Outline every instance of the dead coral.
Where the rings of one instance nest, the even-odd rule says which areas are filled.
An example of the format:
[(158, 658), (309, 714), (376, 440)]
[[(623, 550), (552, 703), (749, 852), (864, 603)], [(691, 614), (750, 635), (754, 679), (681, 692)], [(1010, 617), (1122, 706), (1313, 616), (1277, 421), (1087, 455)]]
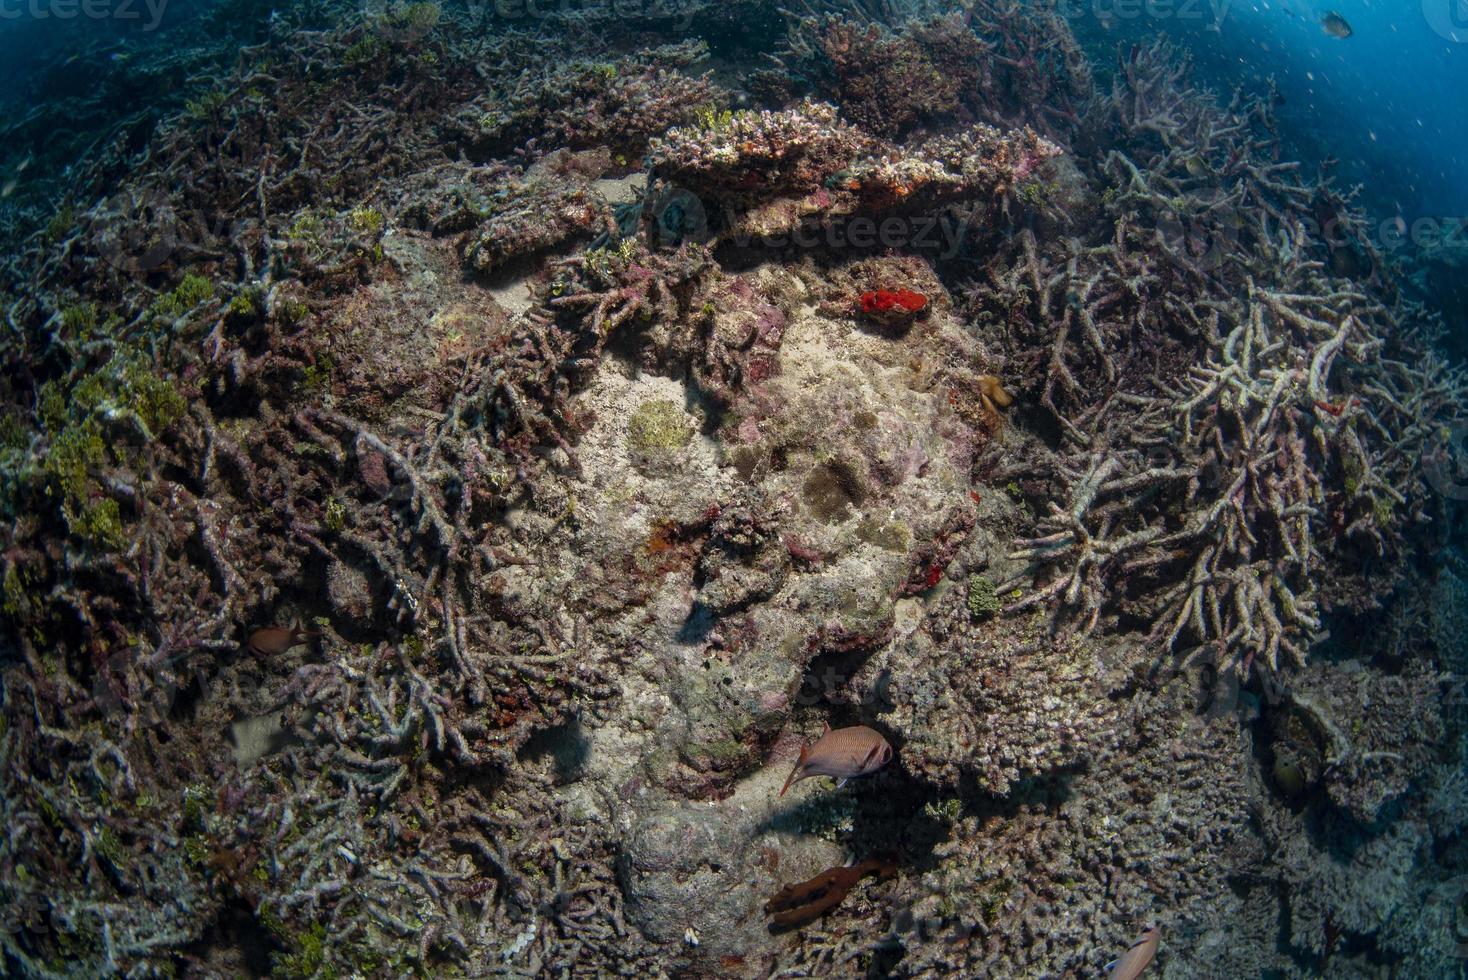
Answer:
[(654, 48), (626, 57), (601, 61), (580, 60), (558, 66), (547, 74), (541, 62), (518, 73), (500, 72), (488, 92), (463, 107), (454, 119), (475, 158), (501, 154), (524, 143), (536, 154), (566, 148), (605, 147), (628, 160), (637, 160), (645, 150), (648, 140), (670, 127), (693, 119), (699, 107), (728, 102), (726, 97), (705, 77), (691, 77), (681, 72), (708, 56), (703, 42), (690, 41)]
[(830, 18), (815, 28), (815, 42), (824, 61), (821, 87), (853, 122), (876, 135), (889, 138), (901, 134), (920, 121), (930, 123), (952, 117), (965, 98), (976, 92), (987, 51), (958, 14), (904, 26), (903, 34), (893, 35), (874, 23), (861, 28), (850, 22)]
[(820, 187), (827, 178), (866, 153), (873, 144), (871, 138), (837, 119), (835, 106), (809, 101), (783, 112), (742, 111), (708, 125), (675, 128), (652, 144), (650, 155), (658, 175), (707, 198), (731, 204), (747, 204), (782, 196), (808, 193)]
[[(1022, 234), (1011, 266), (993, 269), (993, 285), (979, 287), (979, 299), (1013, 343), (1032, 329), (1015, 319), (1022, 309), (1039, 318), (1049, 346), (1016, 350), (1042, 403), (1053, 412), (1070, 448), (1056, 475), (1066, 492), (1014, 554), (1056, 572), (1008, 610), (1015, 612), (1051, 601), (1093, 627), (1108, 604), (1130, 590), (1132, 611), (1157, 622), (1154, 637), (1170, 645), (1185, 635), (1277, 663), (1282, 652), (1299, 663), (1326, 607), (1370, 601), (1353, 588), (1318, 597), (1312, 592), (1321, 570), (1363, 548), (1389, 560), (1401, 554), (1401, 537), (1428, 499), (1400, 439), (1419, 439), (1426, 420), (1454, 398), (1452, 381), (1409, 387), (1383, 352), (1384, 344), (1413, 344), (1412, 332), (1397, 325), (1393, 312), (1359, 291), (1328, 281), (1305, 236), (1302, 210), (1313, 191), (1253, 162), (1241, 128), (1195, 94), (1169, 92), (1166, 109), (1144, 95), (1172, 70), (1163, 48), (1131, 61), (1123, 125), (1150, 133), (1165, 125), (1171, 149), (1156, 151), (1145, 169), (1113, 149), (1105, 170), (1117, 180), (1112, 239), (1087, 246), (1072, 241), (1043, 256), (1034, 240)], [(1228, 201), (1184, 193), (1161, 174), (1189, 154), (1206, 151), (1234, 160)], [(1192, 282), (1209, 299), (1179, 303), (1176, 281)], [(1165, 206), (1186, 211), (1181, 225), (1155, 222)], [(1256, 256), (1278, 271), (1266, 283)]]

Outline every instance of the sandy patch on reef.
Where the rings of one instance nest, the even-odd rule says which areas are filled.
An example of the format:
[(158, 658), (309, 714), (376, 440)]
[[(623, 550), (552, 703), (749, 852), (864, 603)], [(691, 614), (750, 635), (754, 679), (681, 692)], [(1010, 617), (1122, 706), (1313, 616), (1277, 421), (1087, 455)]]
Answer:
[(529, 278), (516, 280), (488, 291), (495, 302), (513, 316), (527, 312), (534, 306)]
[[(644, 373), (632, 374), (609, 358), (576, 402), (577, 412), (593, 414), (595, 421), (576, 448), (587, 481), (578, 488), (582, 504), (594, 514), (586, 532), (604, 538), (603, 545), (612, 548), (623, 542), (645, 540), (657, 521), (724, 499), (732, 490), (733, 471), (722, 466), (716, 441), (701, 432), (704, 422), (702, 411), (680, 380)], [(656, 399), (684, 408), (693, 437), (670, 459), (667, 470), (654, 476), (640, 471), (633, 465), (627, 425), (640, 406)]]
[(646, 184), (646, 175), (640, 172), (635, 172), (619, 178), (604, 178), (593, 181), (592, 188), (611, 204), (629, 203), (636, 200), (638, 191)]

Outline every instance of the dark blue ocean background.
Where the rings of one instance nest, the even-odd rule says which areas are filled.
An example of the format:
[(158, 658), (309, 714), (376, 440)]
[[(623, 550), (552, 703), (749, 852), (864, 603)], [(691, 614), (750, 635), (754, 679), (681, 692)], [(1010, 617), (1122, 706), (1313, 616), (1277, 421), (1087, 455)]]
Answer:
[[(1219, 0), (1162, 0), (1152, 4), (1122, 0), (1074, 0), (1062, 9), (1093, 52), (1105, 45), (1145, 42), (1164, 32), (1193, 54), (1198, 81), (1224, 94), (1239, 84), (1261, 86), (1273, 79), (1283, 100), (1276, 113), (1290, 154), (1309, 166), (1334, 157), (1339, 184), (1362, 186), (1361, 202), (1377, 226), (1400, 215), (1409, 228), (1420, 218), (1450, 226), (1468, 214), (1468, 6), (1460, 0), (1408, 0), (1402, 3), (1375, 3), (1347, 0), (1331, 8), (1296, 0), (1254, 2)], [(1333, 37), (1322, 28), (1321, 19), (1328, 11), (1340, 14), (1354, 30), (1349, 38)]]

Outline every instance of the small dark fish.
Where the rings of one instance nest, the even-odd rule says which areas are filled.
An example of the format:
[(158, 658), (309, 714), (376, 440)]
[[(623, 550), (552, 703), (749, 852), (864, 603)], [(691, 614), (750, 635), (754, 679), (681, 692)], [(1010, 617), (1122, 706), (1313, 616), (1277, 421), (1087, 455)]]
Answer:
[(1322, 15), (1320, 23), (1324, 32), (1333, 37), (1343, 39), (1351, 37), (1354, 33), (1349, 23), (1338, 13), (1332, 11)]
[(880, 733), (866, 726), (855, 726), (832, 731), (827, 723), (821, 737), (811, 745), (802, 747), (797, 761), (780, 793), (781, 797), (794, 782), (813, 776), (823, 775), (836, 778), (838, 788), (851, 778), (867, 775), (885, 765), (892, 758), (893, 749)]
[(279, 656), (293, 647), (321, 634), (316, 630), (302, 630), (298, 624), (291, 627), (267, 627), (256, 630), (248, 638), (245, 649), (250, 653), (260, 656)]
[(1160, 942), (1160, 933), (1156, 925), (1148, 928), (1134, 944), (1118, 959), (1108, 965), (1107, 980), (1134, 980), (1142, 974), (1155, 958)]

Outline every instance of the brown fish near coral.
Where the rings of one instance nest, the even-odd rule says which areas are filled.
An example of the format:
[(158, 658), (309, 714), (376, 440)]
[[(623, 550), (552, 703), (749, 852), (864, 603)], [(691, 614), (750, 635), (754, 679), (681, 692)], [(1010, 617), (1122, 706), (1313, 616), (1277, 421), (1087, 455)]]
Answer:
[(865, 859), (854, 866), (831, 868), (806, 881), (785, 886), (765, 904), (765, 912), (771, 915), (770, 929), (775, 930), (792, 928), (812, 921), (838, 906), (857, 883), (869, 875), (876, 874), (883, 880), (896, 874), (895, 859), (889, 854)]
[(997, 432), (1003, 423), (1002, 410), (1013, 404), (1014, 398), (1003, 386), (999, 378), (992, 375), (981, 375), (977, 379), (975, 396), (978, 404), (975, 420), (988, 435)]
[(832, 730), (826, 723), (821, 737), (811, 745), (802, 747), (799, 757), (779, 795), (783, 796), (793, 783), (808, 777), (822, 775), (836, 778), (838, 788), (851, 778), (867, 775), (879, 769), (892, 759), (893, 748), (880, 733), (864, 725)]
[(1155, 958), (1160, 942), (1160, 930), (1155, 926), (1150, 926), (1121, 957), (1107, 965), (1110, 971), (1107, 975), (1107, 980), (1134, 980), (1142, 974)]
[(980, 396), (989, 408), (1007, 408), (1012, 404), (1013, 398), (1003, 387), (1000, 379), (992, 375), (981, 375), (978, 380)]
[(277, 656), (286, 652), (291, 648), (319, 635), (319, 631), (301, 629), (298, 624), (290, 627), (267, 627), (256, 630), (249, 637), (245, 646), (247, 652), (260, 656)]

